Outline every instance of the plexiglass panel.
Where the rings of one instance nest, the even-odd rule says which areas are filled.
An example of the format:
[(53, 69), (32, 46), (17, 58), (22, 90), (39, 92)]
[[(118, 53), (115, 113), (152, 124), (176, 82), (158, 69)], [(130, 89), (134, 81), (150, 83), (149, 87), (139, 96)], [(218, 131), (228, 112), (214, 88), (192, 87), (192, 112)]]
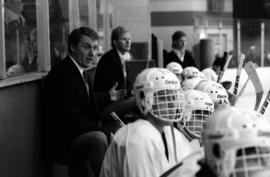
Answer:
[(37, 71), (38, 61), (37, 56), (38, 58), (37, 47), (37, 31), (36, 4), (37, 6), (36, 0), (4, 0), (4, 8), (5, 30), (5, 37), (6, 47), (5, 45), (6, 53), (6, 62), (7, 76), (9, 77), (26, 73), (33, 72)]

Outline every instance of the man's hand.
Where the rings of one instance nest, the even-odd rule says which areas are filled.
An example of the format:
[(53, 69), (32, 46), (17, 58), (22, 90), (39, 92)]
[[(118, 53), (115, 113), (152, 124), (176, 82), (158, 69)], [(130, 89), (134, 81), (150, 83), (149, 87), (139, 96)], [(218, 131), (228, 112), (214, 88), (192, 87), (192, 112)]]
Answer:
[(109, 93), (111, 101), (115, 102), (120, 100), (121, 99), (125, 98), (127, 95), (127, 90), (125, 89), (116, 90), (117, 86), (118, 86), (118, 82), (116, 82), (114, 86), (110, 89)]

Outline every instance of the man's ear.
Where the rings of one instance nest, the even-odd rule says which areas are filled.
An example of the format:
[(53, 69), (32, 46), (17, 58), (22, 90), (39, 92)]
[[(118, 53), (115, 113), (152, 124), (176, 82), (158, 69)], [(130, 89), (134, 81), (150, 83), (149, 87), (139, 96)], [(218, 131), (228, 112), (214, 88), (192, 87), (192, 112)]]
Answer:
[(115, 40), (113, 40), (112, 43), (114, 47), (117, 47), (117, 41)]
[(75, 50), (75, 47), (72, 43), (70, 46), (71, 53), (72, 52), (76, 51)]
[(176, 41), (172, 41), (172, 45), (174, 48), (178, 45), (176, 44), (177, 42)]

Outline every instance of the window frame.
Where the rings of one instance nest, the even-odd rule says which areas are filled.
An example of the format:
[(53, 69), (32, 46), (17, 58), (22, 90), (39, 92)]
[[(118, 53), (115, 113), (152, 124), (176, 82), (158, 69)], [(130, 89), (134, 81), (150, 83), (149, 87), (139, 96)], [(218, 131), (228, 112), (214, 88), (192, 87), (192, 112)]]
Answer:
[[(36, 27), (37, 31), (38, 58), (38, 70), (34, 72), (29, 73), (25, 73), (17, 76), (7, 77), (6, 70), (7, 72), (6, 63), (6, 43), (5, 39), (4, 12), (5, 9), (4, 4), (4, 0), (1, 0), (0, 17), (0, 79), (0, 88), (9, 86), (17, 84), (20, 84), (37, 80), (44, 78), (51, 69), (51, 64), (50, 37), (49, 0), (35, 0), (36, 6), (36, 17), (37, 23)], [(71, 31), (75, 28), (79, 27), (80, 23), (80, 16), (79, 1), (67, 0), (69, 6), (68, 10), (69, 22), (69, 30)], [(88, 26), (93, 29), (97, 31), (97, 8), (96, 6), (97, 0), (88, 0), (88, 8), (89, 22)], [(104, 39), (106, 44), (109, 45), (110, 40), (109, 35), (110, 31), (107, 26), (109, 19), (107, 10), (109, 5), (108, 0), (102, 0), (105, 6), (104, 19), (104, 30), (105, 34)], [(107, 46), (103, 46), (106, 48)]]
[(27, 73), (17, 76), (7, 77), (6, 72), (6, 54), (5, 49), (6, 45), (5, 40), (5, 36), (4, 13), (4, 0), (1, 0), (0, 17), (0, 26), (1, 24), (0, 31), (0, 45), (0, 88), (32, 81), (38, 80), (43, 78), (51, 68), (50, 61), (50, 50), (49, 27), (49, 5), (47, 0), (36, 0), (36, 7), (37, 33), (38, 55), (38, 70), (35, 72)]

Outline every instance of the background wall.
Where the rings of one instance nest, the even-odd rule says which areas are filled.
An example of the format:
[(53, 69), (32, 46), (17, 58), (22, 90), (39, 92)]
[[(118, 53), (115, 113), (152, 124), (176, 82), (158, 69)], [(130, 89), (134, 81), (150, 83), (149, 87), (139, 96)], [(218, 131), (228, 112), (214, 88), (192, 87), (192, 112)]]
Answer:
[[(109, 4), (111, 4), (113, 8), (114, 12), (112, 17), (113, 19), (113, 26), (115, 27), (119, 25), (125, 26), (126, 27), (131, 31), (132, 39), (132, 40), (134, 44), (133, 48), (147, 47), (146, 51), (148, 52), (142, 51), (144, 55), (136, 53), (135, 54), (135, 56), (139, 56), (144, 58), (143, 59), (150, 59), (151, 57), (150, 53), (151, 43), (151, 32), (150, 19), (149, 0), (135, 0), (137, 1), (131, 0), (109, 0)], [(136, 49), (132, 52), (140, 52)], [(111, 33), (109, 30), (109, 37)], [(137, 59), (141, 59), (143, 58), (135, 58)]]
[[(220, 33), (226, 37), (226, 44), (222, 44), (223, 45), (222, 49), (229, 51), (233, 49), (233, 32), (232, 9), (232, 0), (221, 0), (215, 2), (222, 2), (222, 10), (215, 12), (209, 8), (209, 4), (210, 0), (183, 0), (179, 1), (175, 0), (150, 0), (151, 18), (151, 27), (152, 31), (157, 37), (163, 41), (164, 49), (169, 50), (171, 49), (171, 35), (177, 30), (183, 30), (187, 35), (188, 46), (186, 47), (190, 50), (193, 50), (193, 46), (199, 43), (201, 33), (209, 34), (213, 34), (218, 36)], [(220, 23), (222, 23), (221, 30), (219, 30), (220, 26)], [(216, 42), (216, 46), (222, 45)]]
[(2, 88), (0, 90), (0, 177), (44, 177), (48, 171), (43, 159), (42, 145), (41, 130), (42, 126), (41, 122), (40, 91), (40, 83), (38, 81)]

